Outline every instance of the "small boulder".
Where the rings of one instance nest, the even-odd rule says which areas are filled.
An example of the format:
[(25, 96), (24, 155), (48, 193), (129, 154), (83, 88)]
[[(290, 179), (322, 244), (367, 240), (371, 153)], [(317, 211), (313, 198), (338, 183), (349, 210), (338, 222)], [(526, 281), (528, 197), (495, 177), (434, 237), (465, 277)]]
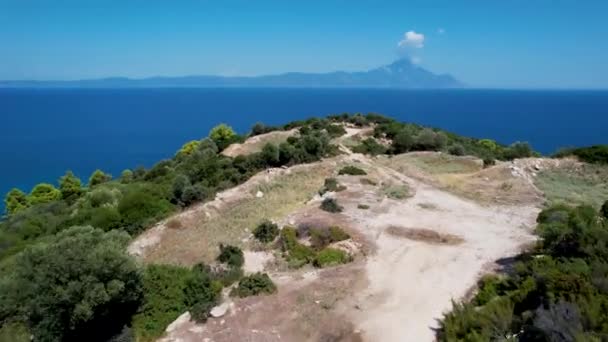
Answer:
[(262, 198), (264, 195), (265, 194), (261, 191), (257, 191), (256, 196), (256, 198)]
[(218, 318), (223, 316), (226, 314), (230, 307), (230, 304), (228, 303), (223, 303), (220, 305), (215, 307), (210, 311), (210, 315), (215, 318)]

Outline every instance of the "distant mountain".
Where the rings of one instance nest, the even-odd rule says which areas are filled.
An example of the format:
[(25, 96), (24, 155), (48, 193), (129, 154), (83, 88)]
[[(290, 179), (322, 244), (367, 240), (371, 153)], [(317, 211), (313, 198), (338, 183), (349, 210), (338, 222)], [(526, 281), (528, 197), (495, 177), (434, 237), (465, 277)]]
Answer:
[(139, 79), (119, 78), (111, 78), (69, 81), (0, 81), (0, 87), (10, 87), (75, 88), (126, 88), (149, 87), (304, 87), (308, 88), (319, 87), (328, 87), (337, 88), (350, 87), (426, 89), (439, 88), (454, 88), (463, 87), (462, 83), (448, 74), (435, 74), (410, 62), (409, 59), (400, 59), (389, 65), (367, 71), (357, 72), (347, 72), (341, 71), (326, 73), (303, 73), (293, 72), (281, 74), (251, 77), (195, 76), (173, 77), (155, 77)]

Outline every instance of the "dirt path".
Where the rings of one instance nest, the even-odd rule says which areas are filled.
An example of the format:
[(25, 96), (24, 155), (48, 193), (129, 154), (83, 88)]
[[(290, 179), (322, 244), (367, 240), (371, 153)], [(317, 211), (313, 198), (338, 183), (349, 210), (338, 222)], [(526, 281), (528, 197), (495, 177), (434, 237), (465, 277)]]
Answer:
[[(433, 341), (438, 319), (451, 308), (451, 300), (463, 298), (484, 272), (488, 272), (493, 264), (498, 260), (516, 255), (522, 246), (534, 240), (531, 232), (538, 210), (535, 206), (482, 206), (402, 175), (391, 169), (380, 167), (364, 156), (352, 155), (361, 163), (376, 170), (381, 178), (404, 182), (410, 187), (413, 197), (399, 201), (383, 199), (371, 206), (373, 215), (357, 209), (355, 201), (347, 205), (344, 214), (352, 219), (355, 226), (375, 244), (376, 253), (365, 261), (369, 287), (346, 305), (359, 308), (359, 310), (350, 310), (352, 318), (366, 341)], [(432, 241), (411, 240), (387, 233), (387, 228), (426, 230), (462, 239), (462, 243), (441, 245)], [(358, 192), (356, 183), (348, 183), (347, 188)]]

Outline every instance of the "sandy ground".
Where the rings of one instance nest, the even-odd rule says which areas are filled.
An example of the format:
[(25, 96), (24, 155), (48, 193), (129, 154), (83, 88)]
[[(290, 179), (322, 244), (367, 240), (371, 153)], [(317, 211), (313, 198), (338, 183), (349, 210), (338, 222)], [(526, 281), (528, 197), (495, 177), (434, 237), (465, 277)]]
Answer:
[[(366, 260), (365, 267), (370, 287), (356, 295), (353, 304), (361, 310), (351, 310), (351, 316), (366, 341), (434, 341), (434, 328), (444, 312), (450, 310), (452, 299), (458, 300), (465, 296), (483, 273), (491, 270), (496, 261), (516, 255), (522, 246), (534, 240), (530, 232), (534, 224), (538, 209), (533, 206), (483, 206), (404, 176), (392, 174), (391, 170), (381, 169), (380, 171), (408, 184), (414, 194), (411, 198), (401, 201), (384, 199), (379, 202), (368, 201), (372, 215), (356, 208), (359, 199), (350, 196), (351, 202), (342, 201), (346, 208), (344, 214), (352, 219), (355, 226), (376, 245), (375, 254)], [(464, 242), (457, 244), (442, 244), (404, 239), (387, 233), (386, 229), (393, 226), (406, 228), (427, 229), (441, 234), (460, 237)], [(346, 183), (351, 192), (356, 183)]]
[[(367, 170), (368, 176), (338, 176), (334, 177), (348, 189), (337, 193), (327, 193), (323, 197), (334, 197), (345, 210), (339, 214), (330, 214), (317, 209), (323, 198), (317, 196), (278, 221), (282, 225), (339, 225), (350, 233), (353, 238), (346, 246), (355, 246), (356, 260), (350, 264), (320, 271), (310, 268), (295, 270), (284, 269), (269, 251), (245, 251), (245, 272), (267, 271), (278, 285), (278, 294), (234, 300), (225, 316), (210, 319), (204, 326), (184, 319), (173, 325), (162, 341), (373, 341), (433, 341), (438, 322), (451, 308), (451, 301), (461, 299), (469, 294), (482, 274), (491, 272), (535, 239), (532, 233), (541, 200), (539, 196), (528, 196), (528, 191), (537, 192), (529, 178), (539, 160), (528, 160), (483, 171), (481, 186), (486, 182), (499, 184), (511, 179), (521, 179), (522, 189), (514, 188), (512, 196), (525, 196), (521, 203), (484, 202), (476, 201), (439, 186), (429, 178), (411, 176), (409, 167), (404, 173), (363, 155), (350, 154), (341, 157), (340, 164), (331, 159), (332, 165), (352, 164)], [(129, 250), (136, 255), (154, 246), (159, 226), (139, 237)], [(409, 188), (409, 197), (397, 200), (388, 198), (381, 189), (387, 184)], [(245, 191), (236, 189), (223, 197), (230, 199)], [(358, 133), (348, 130), (351, 137)], [(362, 177), (372, 181), (361, 182)], [(504, 191), (499, 187), (491, 191)]]

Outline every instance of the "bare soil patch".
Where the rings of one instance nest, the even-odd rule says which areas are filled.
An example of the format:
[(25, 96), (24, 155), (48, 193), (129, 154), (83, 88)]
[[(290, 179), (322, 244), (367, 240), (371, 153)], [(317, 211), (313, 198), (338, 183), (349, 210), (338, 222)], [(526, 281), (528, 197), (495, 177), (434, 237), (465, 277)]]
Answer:
[(396, 237), (433, 244), (448, 245), (457, 245), (463, 243), (464, 239), (459, 236), (451, 234), (441, 234), (430, 229), (420, 228), (409, 228), (394, 226), (390, 226), (384, 231), (387, 233)]
[(262, 151), (263, 146), (269, 143), (271, 144), (278, 145), (297, 133), (297, 129), (294, 129), (286, 131), (275, 131), (251, 137), (241, 144), (232, 144), (220, 153), (226, 156), (233, 157), (240, 155), (247, 155)]

